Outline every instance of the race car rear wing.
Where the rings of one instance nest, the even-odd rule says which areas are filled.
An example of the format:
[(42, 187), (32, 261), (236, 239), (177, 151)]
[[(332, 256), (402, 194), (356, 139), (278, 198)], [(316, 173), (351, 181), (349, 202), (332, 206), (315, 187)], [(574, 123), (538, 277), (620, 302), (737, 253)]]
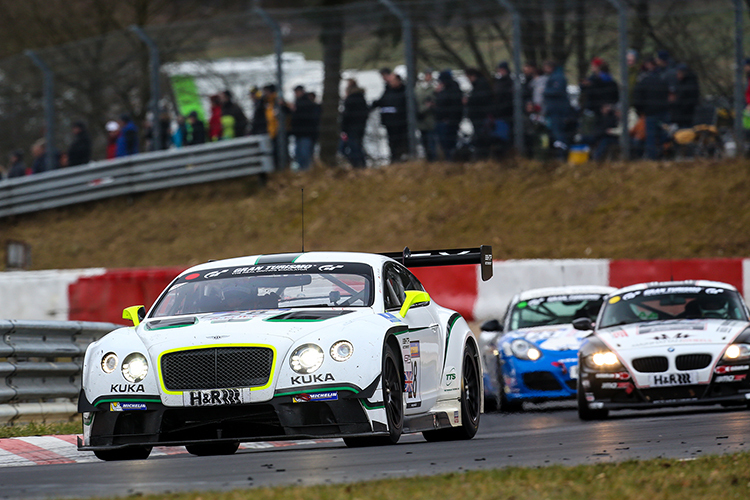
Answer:
[(442, 266), (453, 265), (480, 264), (481, 268), (481, 275), (483, 282), (488, 280), (493, 276), (492, 247), (488, 245), (483, 245), (478, 248), (412, 251), (407, 247), (401, 252), (382, 253), (382, 255), (389, 257), (400, 262), (408, 268)]

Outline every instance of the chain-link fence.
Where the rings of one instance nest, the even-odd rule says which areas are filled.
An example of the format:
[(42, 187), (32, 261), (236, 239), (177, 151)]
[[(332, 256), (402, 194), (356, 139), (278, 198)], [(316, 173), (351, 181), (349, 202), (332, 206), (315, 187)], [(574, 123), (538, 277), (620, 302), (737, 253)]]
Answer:
[[(464, 94), (473, 87), (463, 75), (469, 67), (492, 79), (499, 61), (509, 61), (511, 73), (518, 74), (513, 55), (516, 49), (521, 61), (541, 67), (544, 60), (555, 60), (563, 65), (574, 105), (579, 84), (587, 78), (593, 57), (608, 62), (615, 81), (629, 84), (631, 94), (642, 62), (657, 50), (668, 53), (673, 63), (684, 63), (697, 76), (702, 104), (729, 110), (727, 122), (718, 124), (732, 131), (732, 112), (744, 108), (744, 95), (738, 95), (737, 86), (746, 87), (744, 76), (736, 71), (743, 50), (736, 51), (742, 35), (735, 27), (735, 12), (740, 0), (693, 1), (689, 0), (482, 0), (467, 2), (458, 0), (370, 0), (323, 8), (273, 9), (268, 1), (266, 12), (277, 25), (283, 47), (283, 98), (293, 104), (295, 87), (303, 85), (321, 105), (319, 140), (321, 157), (329, 162), (339, 143), (339, 120), (347, 78), (355, 78), (370, 104), (383, 94), (384, 83), (378, 70), (387, 65), (407, 79), (409, 71), (452, 69)], [(127, 112), (140, 128), (142, 150), (154, 142), (146, 135), (151, 115), (150, 55), (146, 44), (130, 29), (34, 52), (48, 67), (54, 79), (53, 122), (45, 122), (44, 75), (28, 55), (17, 55), (0, 61), (0, 166), (11, 151), (22, 150), (27, 167), (32, 165), (32, 145), (52, 130), (55, 150), (63, 154), (71, 142), (71, 124), (80, 120), (88, 126), (93, 142), (93, 159), (104, 158), (108, 138), (104, 124)], [(273, 29), (252, 5), (245, 12), (176, 24), (147, 26), (143, 29), (159, 50), (159, 116), (170, 120), (161, 127), (168, 147), (179, 124), (177, 116), (194, 111), (208, 124), (211, 114), (210, 96), (229, 90), (250, 122), (263, 118), (273, 120), (283, 109), (258, 114), (249, 89), (278, 83)], [(388, 162), (389, 149), (386, 131), (380, 124), (381, 108), (369, 114), (364, 143), (368, 166)], [(628, 76), (623, 75), (619, 65), (623, 37), (634, 55), (633, 65), (627, 66)], [(627, 14), (626, 32), (618, 32), (618, 2)], [(417, 107), (410, 118), (415, 129), (424, 116)], [(473, 129), (465, 120), (462, 130), (469, 135)], [(514, 28), (519, 31), (520, 46), (514, 42)], [(512, 11), (516, 9), (519, 21), (514, 27)], [(747, 28), (746, 12), (739, 27)]]

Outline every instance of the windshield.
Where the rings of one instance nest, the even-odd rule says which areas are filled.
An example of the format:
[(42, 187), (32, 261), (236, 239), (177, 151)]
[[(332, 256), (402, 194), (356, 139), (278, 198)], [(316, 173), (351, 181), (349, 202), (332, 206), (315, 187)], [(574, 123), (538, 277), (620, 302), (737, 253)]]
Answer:
[(693, 286), (650, 288), (613, 296), (608, 301), (604, 308), (599, 328), (656, 320), (685, 319), (714, 319), (747, 320), (746, 311), (742, 304), (742, 299), (737, 292), (720, 288)]
[(276, 264), (214, 269), (184, 275), (177, 279), (159, 301), (151, 317), (158, 317), (204, 313), (307, 307), (367, 307), (373, 303), (372, 271), (370, 265), (353, 263), (337, 264), (324, 263), (320, 264)]
[(595, 320), (604, 299), (602, 294), (573, 294), (569, 295), (561, 295), (537, 298), (519, 302), (512, 309), (510, 329), (515, 330), (521, 328), (526, 328), (549, 325), (570, 324), (574, 319), (586, 317)]

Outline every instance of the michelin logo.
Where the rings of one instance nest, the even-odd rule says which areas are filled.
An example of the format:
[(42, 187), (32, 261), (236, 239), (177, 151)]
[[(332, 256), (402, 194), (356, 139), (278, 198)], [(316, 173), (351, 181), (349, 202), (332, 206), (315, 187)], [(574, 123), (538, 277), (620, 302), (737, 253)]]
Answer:
[(326, 392), (307, 394), (300, 394), (292, 397), (292, 401), (295, 403), (299, 403), (317, 401), (333, 401), (338, 400), (338, 393), (334, 391), (330, 392)]
[(110, 411), (115, 411), (120, 412), (124, 411), (141, 410), (147, 410), (147, 405), (144, 403), (139, 403), (117, 402), (111, 402), (110, 405)]

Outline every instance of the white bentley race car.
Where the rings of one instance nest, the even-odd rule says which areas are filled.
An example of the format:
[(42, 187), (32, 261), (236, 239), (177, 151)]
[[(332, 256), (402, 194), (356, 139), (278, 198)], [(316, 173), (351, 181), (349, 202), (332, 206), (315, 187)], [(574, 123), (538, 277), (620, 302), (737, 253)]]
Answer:
[(140, 305), (129, 308), (123, 313), (135, 326), (117, 329), (89, 346), (85, 356), (79, 405), (84, 425), (79, 450), (91, 450), (102, 460), (147, 458), (153, 446), (183, 445), (194, 455), (232, 454), (241, 442), (273, 439), (342, 437), (348, 446), (395, 443), (402, 433), (422, 432), (426, 440), (469, 439), (476, 435), (483, 406), (482, 374), (477, 340), (464, 319), (454, 311), (436, 305), (408, 267), (466, 264), (481, 264), (483, 280), (492, 276), (491, 247), (382, 255), (355, 253), (318, 252), (253, 256), (206, 263), (184, 271), (162, 293), (148, 313)]
[(578, 413), (582, 420), (605, 418), (610, 410), (631, 408), (636, 409), (691, 405), (747, 405), (750, 401), (750, 325), (747, 307), (735, 288), (723, 283), (707, 281), (687, 281), (641, 284), (621, 289), (607, 297), (594, 325), (588, 317), (575, 320), (573, 326), (584, 331), (594, 328), (594, 333), (586, 339), (579, 350)]

